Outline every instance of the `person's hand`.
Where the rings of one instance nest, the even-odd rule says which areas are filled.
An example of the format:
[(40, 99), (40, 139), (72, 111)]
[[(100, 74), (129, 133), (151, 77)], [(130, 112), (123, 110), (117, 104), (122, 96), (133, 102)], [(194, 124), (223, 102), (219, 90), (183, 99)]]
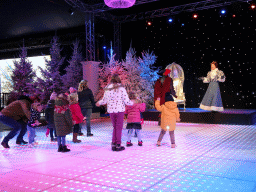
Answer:
[(83, 120), (84, 121), (88, 118), (84, 117)]
[(98, 108), (100, 106), (99, 102), (97, 102), (96, 105)]
[(158, 97), (157, 100), (160, 101), (160, 97)]
[(179, 118), (175, 121), (180, 122), (182, 120)]

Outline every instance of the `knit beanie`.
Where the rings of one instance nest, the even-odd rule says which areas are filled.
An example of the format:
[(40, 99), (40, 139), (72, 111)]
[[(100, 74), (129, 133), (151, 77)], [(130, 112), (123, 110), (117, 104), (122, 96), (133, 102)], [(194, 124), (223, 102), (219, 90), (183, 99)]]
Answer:
[(166, 76), (172, 71), (170, 69), (165, 69), (164, 75)]

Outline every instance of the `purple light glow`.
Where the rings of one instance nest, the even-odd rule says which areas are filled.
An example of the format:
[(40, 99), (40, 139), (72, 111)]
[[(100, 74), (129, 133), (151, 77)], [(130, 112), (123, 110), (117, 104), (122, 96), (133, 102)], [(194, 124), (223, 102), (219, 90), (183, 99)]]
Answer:
[(104, 0), (105, 4), (109, 7), (114, 8), (128, 8), (134, 5), (136, 1), (137, 0)]

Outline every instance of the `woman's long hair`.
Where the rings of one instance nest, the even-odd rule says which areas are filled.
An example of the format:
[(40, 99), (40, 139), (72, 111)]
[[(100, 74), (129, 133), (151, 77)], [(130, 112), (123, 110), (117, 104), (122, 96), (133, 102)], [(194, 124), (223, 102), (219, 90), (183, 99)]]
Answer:
[(82, 80), (79, 84), (78, 88), (78, 92), (82, 92), (84, 90), (88, 88), (88, 81), (86, 80)]

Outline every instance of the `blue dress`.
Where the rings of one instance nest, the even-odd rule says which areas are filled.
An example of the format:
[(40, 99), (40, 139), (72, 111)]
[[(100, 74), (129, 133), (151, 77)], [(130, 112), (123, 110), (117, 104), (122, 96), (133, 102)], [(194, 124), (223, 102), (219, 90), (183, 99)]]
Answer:
[(208, 72), (207, 76), (208, 77), (204, 78), (204, 83), (209, 83), (208, 89), (207, 90), (204, 96), (199, 108), (204, 109), (202, 110), (217, 111), (224, 111), (219, 85), (219, 82), (224, 82), (225, 80), (225, 76), (223, 72), (217, 69), (215, 75), (212, 75), (213, 72), (212, 71)]

